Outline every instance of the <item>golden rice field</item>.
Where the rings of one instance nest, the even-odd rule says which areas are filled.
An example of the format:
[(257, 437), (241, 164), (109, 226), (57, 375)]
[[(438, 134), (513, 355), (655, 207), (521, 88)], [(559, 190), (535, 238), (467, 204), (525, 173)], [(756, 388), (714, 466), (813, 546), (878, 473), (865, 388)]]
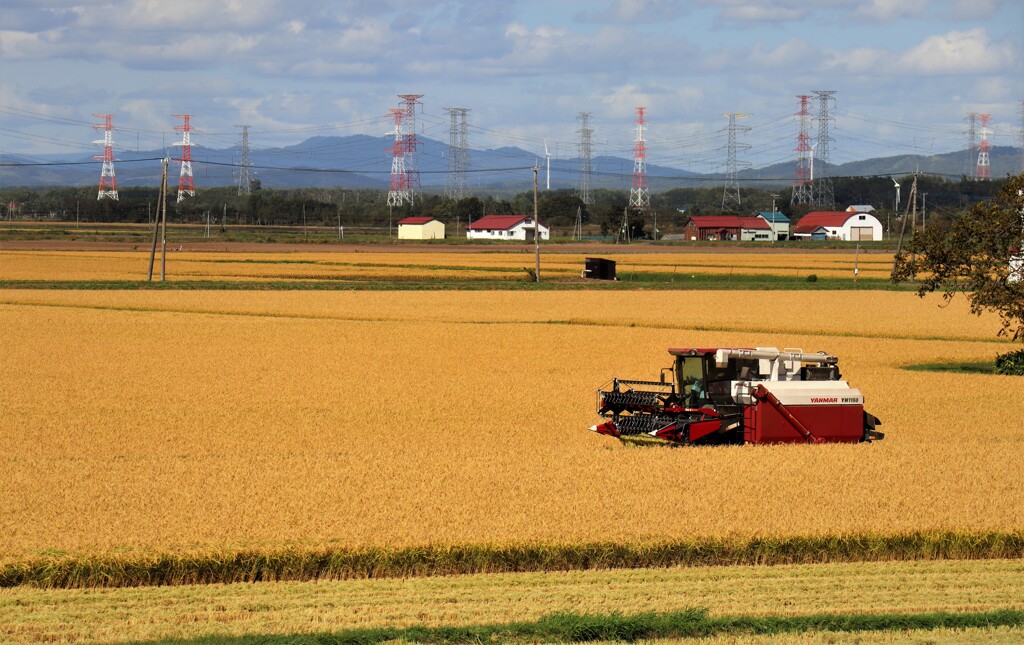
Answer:
[[(4, 446), (0, 474), (0, 562), (14, 563), (49, 554), (200, 553), (234, 548), (335, 547), (658, 541), (690, 538), (886, 534), (923, 531), (1024, 531), (1024, 398), (1017, 378), (997, 376), (903, 371), (906, 363), (988, 359), (1012, 346), (994, 339), (997, 320), (969, 316), (961, 299), (944, 308), (909, 293), (853, 292), (286, 292), (122, 292), (0, 290), (0, 445)], [(665, 450), (630, 449), (584, 430), (594, 421), (594, 390), (613, 376), (652, 378), (668, 361), (667, 346), (795, 346), (838, 354), (845, 376), (865, 393), (868, 409), (884, 421), (885, 441), (870, 445), (746, 447)]]
[[(178, 252), (170, 250), (167, 261), (167, 275), (170, 280), (304, 281), (311, 280), (364, 280), (369, 278), (417, 280), (429, 279), (494, 280), (523, 280), (525, 267), (533, 267), (533, 254), (520, 252), (467, 253), (435, 252), (413, 253), (364, 252), (350, 253), (266, 253), (250, 254), (203, 252)], [(822, 277), (853, 278), (855, 265), (861, 278), (888, 278), (892, 265), (892, 255), (888, 253), (860, 253), (856, 259), (852, 249), (847, 253), (638, 253), (601, 255), (617, 261), (619, 276), (626, 278), (632, 274), (668, 274), (683, 279), (692, 274), (745, 274), (802, 277), (812, 274)], [(0, 280), (141, 280), (147, 276), (149, 253), (141, 249), (134, 252), (96, 251), (0, 251)], [(556, 277), (579, 277), (585, 261), (585, 255), (544, 251), (541, 274)]]

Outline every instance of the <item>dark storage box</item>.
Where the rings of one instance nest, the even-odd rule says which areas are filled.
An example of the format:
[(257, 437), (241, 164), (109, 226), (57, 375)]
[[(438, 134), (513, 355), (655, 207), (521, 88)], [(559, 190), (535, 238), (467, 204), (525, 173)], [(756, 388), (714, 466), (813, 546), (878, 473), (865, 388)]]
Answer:
[(585, 269), (583, 272), (583, 277), (587, 278), (605, 280), (616, 280), (616, 261), (600, 258), (593, 258), (589, 257), (585, 259)]

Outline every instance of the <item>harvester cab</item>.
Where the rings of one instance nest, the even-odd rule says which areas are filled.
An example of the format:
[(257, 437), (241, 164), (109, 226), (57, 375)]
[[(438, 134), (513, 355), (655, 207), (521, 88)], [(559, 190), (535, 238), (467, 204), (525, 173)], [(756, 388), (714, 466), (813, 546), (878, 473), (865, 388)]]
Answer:
[(608, 420), (592, 427), (593, 431), (631, 443), (696, 444), (789, 443), (850, 443), (883, 439), (884, 435), (874, 429), (881, 421), (863, 410), (863, 395), (840, 379), (837, 357), (828, 354), (769, 348), (681, 348), (668, 350), (675, 359), (671, 367), (662, 370), (660, 381), (613, 379), (597, 392), (597, 413)]

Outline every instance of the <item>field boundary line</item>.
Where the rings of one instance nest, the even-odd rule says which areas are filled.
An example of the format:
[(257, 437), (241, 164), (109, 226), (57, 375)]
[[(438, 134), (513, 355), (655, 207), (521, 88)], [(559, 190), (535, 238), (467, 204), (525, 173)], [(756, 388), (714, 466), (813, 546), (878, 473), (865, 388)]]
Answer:
[(959, 533), (955, 532), (872, 535), (774, 537), (729, 540), (715, 539), (645, 543), (608, 543), (430, 546), (398, 548), (309, 548), (251, 549), (193, 554), (113, 555), (92, 556), (56, 555), (41, 556), (0, 566), (0, 587), (32, 586), (50, 588), (129, 587), (275, 581), (296, 581), (392, 578), (473, 574), (615, 569), (661, 568), (684, 566), (770, 565), (873, 561), (1018, 559), (1024, 557), (1024, 532)]
[[(533, 325), (572, 326), (606, 328), (628, 328), (679, 331), (774, 334), (780, 331), (767, 327), (755, 327), (699, 325), (640, 324), (632, 322), (617, 323), (582, 319), (514, 320), (473, 321), (445, 319), (424, 319), (319, 315), (277, 312), (227, 311), (210, 309), (180, 309), (153, 307), (140, 307), (0, 300), (0, 307), (22, 307), (59, 308), (119, 312), (197, 315), (325, 321), (371, 323), (420, 323), (425, 322), (458, 325)], [(947, 336), (871, 335), (849, 332), (817, 330), (799, 330), (785, 332), (793, 335), (882, 340), (930, 342), (985, 343), (1012, 345), (1008, 339)]]
[(243, 639), (236, 636), (203, 636), (191, 638), (153, 640), (148, 643), (214, 645), (218, 643), (256, 642), (268, 645), (288, 643), (310, 644), (348, 643), (364, 645), (390, 642), (413, 643), (563, 642), (633, 642), (656, 639), (795, 634), (817, 632), (844, 634), (885, 631), (902, 633), (925, 632), (941, 629), (1024, 627), (1024, 611), (1009, 609), (972, 612), (884, 613), (875, 614), (859, 613), (816, 614), (803, 616), (769, 615), (765, 616), (741, 615), (710, 617), (703, 607), (670, 612), (591, 614), (569, 613), (550, 614), (533, 621), (493, 624), (359, 628), (330, 632), (253, 635)]

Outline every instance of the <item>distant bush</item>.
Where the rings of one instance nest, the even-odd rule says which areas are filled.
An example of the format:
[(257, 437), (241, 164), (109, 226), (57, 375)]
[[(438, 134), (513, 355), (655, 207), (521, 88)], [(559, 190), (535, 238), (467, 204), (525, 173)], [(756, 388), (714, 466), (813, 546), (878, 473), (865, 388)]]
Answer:
[(995, 371), (997, 374), (1010, 375), (1019, 375), (1024, 376), (1024, 349), (999, 355), (995, 359)]
[(807, 276), (807, 282), (817, 282), (818, 278), (816, 274), (811, 274)]

